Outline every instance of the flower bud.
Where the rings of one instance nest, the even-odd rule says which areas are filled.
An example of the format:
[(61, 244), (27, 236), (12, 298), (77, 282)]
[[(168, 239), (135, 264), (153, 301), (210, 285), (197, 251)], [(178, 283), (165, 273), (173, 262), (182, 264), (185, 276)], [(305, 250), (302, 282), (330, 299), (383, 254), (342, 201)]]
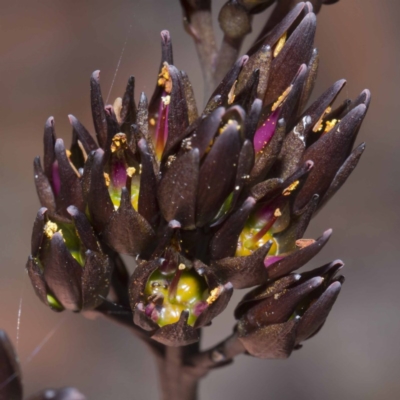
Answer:
[(58, 311), (65, 309), (76, 311), (91, 309), (95, 308), (102, 303), (102, 299), (107, 296), (109, 290), (112, 268), (108, 256), (103, 253), (100, 245), (86, 217), (74, 206), (67, 208), (73, 222), (58, 221), (52, 218), (47, 214), (47, 209), (41, 207), (36, 218), (32, 234), (32, 245), (31, 254), (27, 263), (27, 270), (37, 295), (45, 304)]
[(261, 358), (287, 358), (296, 347), (319, 331), (326, 319), (340, 291), (343, 277), (334, 275), (343, 267), (342, 261), (336, 261), (315, 270), (301, 274), (292, 274), (255, 289), (246, 295), (235, 311), (235, 315), (239, 320), (237, 328), (238, 336), (245, 348), (251, 355)]

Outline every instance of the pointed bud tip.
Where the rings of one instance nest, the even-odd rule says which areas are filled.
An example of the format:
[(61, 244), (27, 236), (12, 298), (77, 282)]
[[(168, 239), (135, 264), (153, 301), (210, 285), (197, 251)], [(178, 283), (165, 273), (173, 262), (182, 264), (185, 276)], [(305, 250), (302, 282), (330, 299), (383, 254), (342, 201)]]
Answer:
[(166, 43), (167, 43), (171, 40), (170, 33), (168, 30), (162, 30), (160, 34), (163, 42)]
[(71, 216), (72, 217), (76, 216), (77, 214), (78, 216), (79, 211), (76, 206), (72, 205), (68, 207), (67, 206), (67, 211)]
[(98, 82), (99, 82), (100, 78), (100, 70), (97, 70), (93, 72), (91, 76), (92, 78)]
[(60, 138), (56, 140), (55, 145), (55, 151), (58, 152), (64, 152), (65, 150), (64, 141)]
[(54, 127), (54, 118), (55, 117), (51, 116), (46, 120), (45, 127), (47, 128)]

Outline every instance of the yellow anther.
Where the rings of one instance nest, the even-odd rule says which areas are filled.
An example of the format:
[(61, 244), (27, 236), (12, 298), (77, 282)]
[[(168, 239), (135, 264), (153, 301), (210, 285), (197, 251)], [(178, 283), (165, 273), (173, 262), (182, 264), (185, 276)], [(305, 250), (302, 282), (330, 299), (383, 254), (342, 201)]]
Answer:
[(232, 86), (228, 95), (228, 104), (232, 104), (234, 101), (236, 96), (235, 93), (236, 86), (238, 81), (236, 80)]
[(224, 133), (226, 129), (230, 126), (235, 126), (237, 130), (240, 130), (241, 126), (237, 123), (238, 122), (232, 119), (229, 119), (226, 124), (219, 129), (219, 134), (220, 134)]
[(297, 188), (299, 184), (299, 179), (291, 184), (286, 188), (283, 190), (282, 195), (284, 196), (288, 196)]
[(282, 214), (279, 208), (277, 208), (274, 213), (274, 217), (278, 218), (278, 216), (279, 218)]
[(216, 301), (221, 293), (221, 289), (222, 288), (218, 287), (212, 290), (211, 289), (210, 295), (207, 299), (206, 301), (208, 305), (210, 305)]
[(132, 167), (128, 167), (126, 171), (128, 176), (132, 178), (132, 177), (135, 173), (136, 172), (136, 168)]
[(274, 111), (279, 107), (281, 106), (288, 96), (290, 92), (292, 89), (293, 85), (290, 85), (282, 94), (278, 99), (273, 105), (271, 110)]
[(44, 232), (46, 236), (50, 239), (52, 238), (54, 234), (58, 231), (58, 227), (56, 223), (49, 221), (48, 221), (44, 227)]
[(119, 150), (124, 150), (128, 148), (126, 135), (123, 133), (118, 133), (113, 137), (111, 145), (111, 150), (113, 153)]
[(312, 132), (317, 132), (321, 130), (322, 128), (323, 120), (326, 116), (327, 115), (331, 112), (331, 108), (332, 107), (328, 106), (323, 113), (317, 122), (314, 126), (312, 130), (314, 131)]
[(105, 183), (108, 188), (110, 185), (110, 177), (108, 173), (104, 173)]
[(285, 32), (279, 39), (276, 45), (273, 53), (273, 57), (276, 58), (283, 48), (286, 42), (287, 36), (287, 32)]
[(182, 271), (183, 270), (186, 268), (185, 264), (181, 263), (180, 265), (179, 263), (178, 269)]
[(122, 122), (121, 118), (122, 104), (122, 99), (123, 98), (120, 97), (116, 98), (113, 104), (113, 108), (117, 119), (118, 123), (121, 123)]
[(331, 129), (335, 127), (335, 125), (340, 121), (336, 119), (334, 119), (330, 121), (326, 121), (326, 122), (324, 133), (326, 133), (330, 131)]
[(156, 120), (153, 118), (152, 117), (149, 121), (149, 122), (151, 126), (155, 126), (156, 124)]
[(159, 75), (158, 84), (159, 86), (163, 86), (165, 91), (170, 94), (172, 90), (172, 80), (169, 71), (167, 62), (164, 62), (164, 64)]

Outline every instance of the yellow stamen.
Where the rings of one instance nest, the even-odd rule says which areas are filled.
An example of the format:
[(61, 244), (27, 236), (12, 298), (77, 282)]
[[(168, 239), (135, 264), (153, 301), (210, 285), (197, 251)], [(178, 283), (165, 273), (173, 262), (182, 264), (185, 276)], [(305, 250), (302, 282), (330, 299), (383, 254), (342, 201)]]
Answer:
[(286, 188), (283, 190), (282, 195), (284, 196), (288, 196), (297, 188), (299, 184), (299, 179), (291, 184)]
[(44, 227), (44, 232), (46, 236), (50, 239), (52, 238), (54, 234), (58, 231), (58, 227), (56, 223), (49, 221), (48, 221)]
[(156, 120), (153, 118), (152, 117), (149, 121), (149, 122), (151, 126), (155, 126), (156, 124)]
[(273, 53), (273, 57), (276, 58), (279, 54), (283, 48), (286, 42), (287, 36), (287, 32), (285, 32), (279, 39), (276, 45)]
[(208, 305), (210, 305), (216, 301), (221, 293), (221, 289), (222, 288), (218, 287), (212, 290), (211, 289), (210, 295), (207, 299), (206, 301)]
[(326, 124), (324, 132), (325, 133), (329, 132), (333, 127), (334, 129), (335, 125), (340, 121), (336, 119), (334, 119), (330, 121), (326, 121)]
[(110, 185), (110, 177), (108, 173), (104, 173), (105, 182), (107, 187), (111, 186)]
[(121, 120), (122, 102), (122, 98), (121, 97), (117, 97), (114, 102), (113, 107), (118, 123), (119, 123), (123, 122)]
[(118, 133), (113, 137), (111, 145), (111, 150), (113, 153), (119, 150), (124, 150), (128, 148), (126, 135), (123, 133)]
[(128, 176), (132, 178), (132, 177), (135, 173), (136, 172), (136, 168), (132, 167), (128, 167), (126, 171)]
[(234, 101), (236, 96), (235, 93), (236, 86), (238, 81), (236, 80), (232, 86), (228, 95), (228, 104), (232, 104)]
[(282, 214), (279, 208), (277, 208), (274, 213), (274, 217), (278, 218), (278, 216), (279, 218)]
[(321, 130), (322, 128), (323, 120), (327, 114), (328, 115), (331, 111), (331, 107), (329, 106), (328, 106), (323, 113), (317, 122), (314, 126), (312, 130), (314, 131), (312, 132), (317, 132)]
[(281, 106), (288, 96), (290, 92), (292, 89), (293, 85), (290, 85), (282, 94), (278, 99), (273, 105), (271, 110), (274, 111), (279, 107)]
[(159, 86), (163, 86), (165, 91), (170, 94), (172, 90), (172, 80), (169, 71), (167, 62), (164, 62), (164, 66), (163, 66), (159, 75), (158, 84)]
[(178, 269), (182, 271), (183, 270), (186, 268), (185, 264), (181, 263), (180, 265), (179, 263)]

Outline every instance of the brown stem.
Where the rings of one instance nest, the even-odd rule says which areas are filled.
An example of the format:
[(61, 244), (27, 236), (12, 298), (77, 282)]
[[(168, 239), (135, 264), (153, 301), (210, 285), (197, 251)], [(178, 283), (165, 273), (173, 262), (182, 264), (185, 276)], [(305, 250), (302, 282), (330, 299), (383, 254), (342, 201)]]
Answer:
[(238, 338), (236, 333), (233, 333), (232, 335), (213, 347), (205, 351), (193, 354), (187, 361), (197, 372), (203, 371), (203, 376), (207, 373), (209, 369), (224, 365), (231, 362), (237, 355), (245, 353), (245, 349)]
[(203, 75), (205, 86), (205, 101), (207, 101), (213, 89), (213, 80), (215, 65), (217, 54), (217, 47), (212, 23), (211, 4), (210, 0), (200, 0), (195, 8), (189, 0), (180, 0), (185, 14), (184, 20), (187, 32), (194, 38), (195, 45), (198, 55)]
[(160, 380), (161, 398), (163, 400), (197, 400), (199, 377), (192, 373), (185, 365), (185, 360), (188, 349), (192, 346), (188, 346), (184, 347), (165, 347), (165, 355), (163, 360), (158, 360), (158, 367)]

